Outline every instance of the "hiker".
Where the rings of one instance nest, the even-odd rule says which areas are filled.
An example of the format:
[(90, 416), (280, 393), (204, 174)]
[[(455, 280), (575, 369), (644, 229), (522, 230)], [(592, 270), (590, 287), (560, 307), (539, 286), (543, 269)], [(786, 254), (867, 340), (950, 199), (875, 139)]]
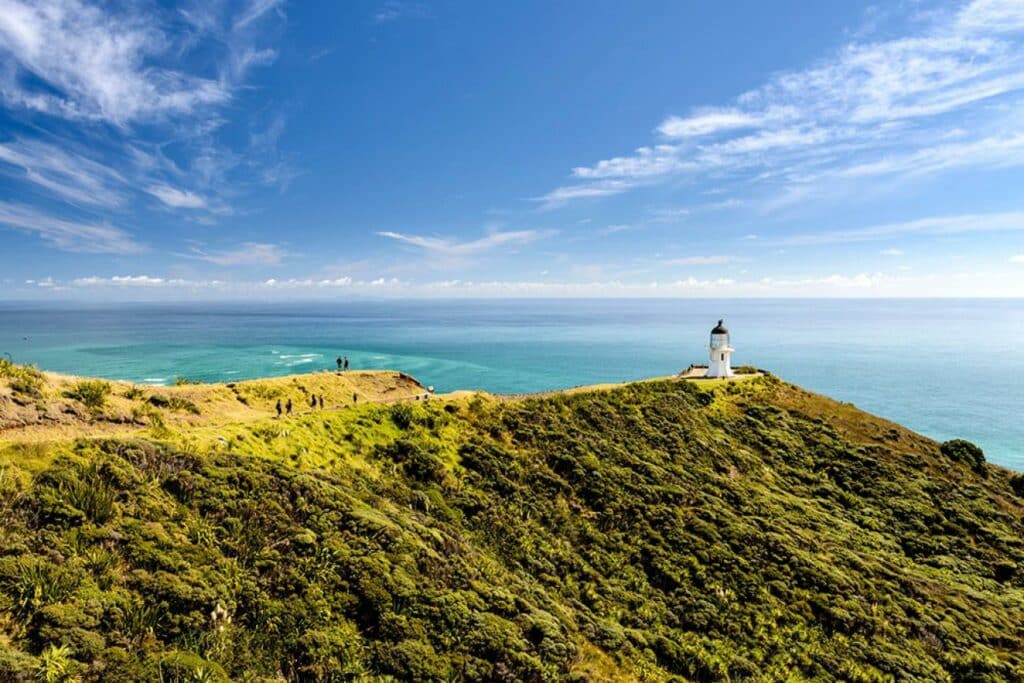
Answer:
[(344, 368), (344, 370), (348, 371), (349, 367), (349, 360), (346, 355), (343, 362)]
[(312, 394), (310, 396), (310, 406), (312, 409), (316, 409), (317, 404), (316, 395)]
[(288, 415), (292, 415), (293, 406), (291, 398), (290, 397), (287, 401), (286, 406), (286, 411)]
[(353, 393), (353, 404), (356, 404), (358, 400), (358, 396), (357, 393)]
[(324, 407), (324, 402), (323, 395), (319, 395), (318, 399), (319, 407), (322, 410)]
[(278, 399), (276, 403), (276, 408), (277, 418), (281, 417), (282, 411), (282, 404), (280, 399)]
[(337, 369), (340, 370), (338, 371), (342, 370), (343, 361), (341, 357), (340, 356), (336, 358)]

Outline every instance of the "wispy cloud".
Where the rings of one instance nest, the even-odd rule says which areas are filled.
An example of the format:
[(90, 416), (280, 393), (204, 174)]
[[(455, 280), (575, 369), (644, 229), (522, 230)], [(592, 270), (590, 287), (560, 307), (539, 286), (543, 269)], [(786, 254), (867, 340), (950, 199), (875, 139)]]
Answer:
[(278, 245), (266, 243), (247, 242), (236, 248), (217, 251), (207, 251), (197, 248), (193, 248), (194, 257), (217, 265), (226, 266), (279, 265), (285, 254), (283, 249)]
[[(7, 104), (67, 118), (96, 119), (122, 125), (138, 119), (190, 112), (198, 107), (226, 101), (230, 96), (224, 85), (214, 79), (186, 73), (174, 68), (155, 66), (148, 58), (169, 48), (166, 37), (146, 15), (139, 13), (114, 13), (105, 7), (90, 5), (74, 0), (37, 0), (33, 2), (6, 0), (0, 16), (0, 48), (17, 68), (5, 70), (0, 90)], [(48, 87), (34, 86), (23, 74), (28, 74)]]
[(400, 0), (386, 0), (372, 16), (371, 19), (373, 23), (380, 24), (393, 22), (401, 19), (422, 17), (427, 15), (427, 10), (426, 6), (419, 2), (412, 2)]
[(377, 235), (419, 248), (430, 253), (450, 257), (464, 257), (481, 254), (498, 248), (525, 244), (535, 241), (551, 234), (550, 232), (535, 230), (522, 230), (518, 231), (495, 231), (479, 239), (461, 241), (451, 238), (413, 235), (389, 231), (376, 232)]
[(904, 255), (904, 251), (900, 249), (894, 248), (888, 248), (880, 251), (879, 253), (884, 256), (891, 257), (900, 257)]
[(249, 185), (285, 185), (290, 176), (274, 149), (284, 118), (261, 133), (259, 150), (249, 150), (245, 163), (215, 135), (249, 71), (276, 59), (276, 51), (261, 45), (272, 18), (283, 19), (283, 0), (243, 0), (233, 3), (186, 3), (179, 10), (166, 10), (144, 3), (92, 3), (81, 0), (1, 0), (0, 11), (0, 100), (10, 112), (33, 122), (21, 135), (0, 145), (0, 171), (16, 181), (76, 207), (124, 209), (132, 197), (147, 192), (165, 208), (193, 213), (198, 221), (231, 212), (227, 199)]
[(811, 245), (873, 241), (911, 234), (927, 234), (936, 235), (981, 232), (1024, 231), (1024, 212), (1008, 212), (1004, 213), (970, 214), (924, 218), (910, 221), (879, 224), (848, 230), (822, 231), (814, 233), (798, 234), (782, 238), (776, 243), (788, 245)]
[(724, 255), (699, 255), (695, 256), (688, 256), (661, 260), (662, 265), (677, 266), (714, 265), (720, 265), (734, 262), (738, 259), (732, 256)]
[(612, 224), (598, 230), (598, 234), (605, 236), (624, 232), (631, 232), (639, 229), (639, 226), (628, 224)]
[(686, 117), (670, 116), (658, 126), (657, 131), (664, 136), (670, 138), (686, 138), (702, 136), (738, 129), (747, 129), (760, 127), (769, 122), (795, 118), (795, 111), (789, 108), (781, 108), (769, 109), (763, 112), (752, 112), (733, 107), (717, 109), (701, 109)]
[(166, 185), (161, 184), (157, 185), (152, 185), (146, 188), (146, 192), (157, 198), (165, 205), (172, 208), (201, 209), (207, 208), (207, 201), (203, 198), (190, 191), (184, 190)]
[(145, 248), (123, 230), (108, 224), (67, 220), (49, 215), (27, 206), (0, 201), (0, 225), (34, 234), (58, 248), (67, 251), (85, 253), (129, 254), (142, 252)]
[(559, 187), (544, 195), (533, 198), (532, 200), (539, 203), (543, 209), (557, 208), (573, 200), (581, 198), (610, 196), (625, 192), (636, 187), (638, 183), (621, 180), (604, 180), (597, 182)]
[(251, 0), (235, 20), (233, 25), (236, 30), (245, 28), (269, 12), (274, 11), (279, 11), (284, 4), (284, 0)]
[(15, 177), (20, 177), (53, 194), (74, 203), (96, 206), (113, 207), (123, 203), (124, 195), (114, 187), (125, 181), (120, 173), (107, 166), (39, 140), (16, 139), (0, 145), (0, 159), (6, 166), (0, 165), (4, 172)]
[[(573, 168), (570, 175), (581, 183), (560, 186), (537, 199), (550, 209), (578, 199), (611, 196), (674, 177), (710, 174), (752, 187), (771, 184), (783, 187), (782, 196), (809, 198), (811, 185), (831, 185), (837, 177), (865, 182), (882, 175), (922, 176), (958, 168), (997, 168), (1024, 164), (1024, 97), (1024, 4), (1011, 0), (973, 0), (956, 9), (937, 12), (912, 35), (874, 42), (862, 38), (838, 48), (832, 55), (802, 70), (783, 72), (725, 105), (698, 108), (686, 115), (669, 116), (657, 126), (658, 144), (641, 146), (632, 153)], [(995, 101), (1006, 107), (1002, 112), (986, 108)], [(771, 204), (775, 209), (790, 202), (782, 201)]]

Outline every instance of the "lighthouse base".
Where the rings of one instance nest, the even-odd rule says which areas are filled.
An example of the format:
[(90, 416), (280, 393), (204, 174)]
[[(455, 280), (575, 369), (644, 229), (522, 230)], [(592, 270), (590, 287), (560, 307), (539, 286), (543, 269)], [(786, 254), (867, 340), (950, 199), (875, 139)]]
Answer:
[(709, 355), (709, 364), (708, 369), (705, 375), (706, 378), (728, 378), (734, 376), (731, 366), (731, 348), (724, 348), (712, 349)]

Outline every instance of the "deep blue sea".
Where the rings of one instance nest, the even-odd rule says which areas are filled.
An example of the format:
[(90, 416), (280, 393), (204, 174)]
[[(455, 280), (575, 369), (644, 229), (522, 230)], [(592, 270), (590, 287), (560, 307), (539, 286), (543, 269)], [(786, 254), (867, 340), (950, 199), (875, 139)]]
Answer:
[(708, 333), (719, 318), (725, 318), (735, 348), (734, 365), (748, 364), (769, 370), (785, 379), (897, 421), (938, 440), (961, 436), (981, 445), (990, 461), (1024, 471), (1024, 300), (753, 300), (520, 300), (486, 301), (325, 302), (305, 304), (123, 304), (115, 306), (0, 303), (0, 352), (49, 370), (158, 384), (172, 382), (176, 376), (211, 381), (286, 374), (332, 367), (337, 355), (348, 355), (354, 368), (391, 368), (408, 372), (439, 391), (480, 388), (491, 392), (518, 393), (671, 374), (693, 363), (706, 362)]

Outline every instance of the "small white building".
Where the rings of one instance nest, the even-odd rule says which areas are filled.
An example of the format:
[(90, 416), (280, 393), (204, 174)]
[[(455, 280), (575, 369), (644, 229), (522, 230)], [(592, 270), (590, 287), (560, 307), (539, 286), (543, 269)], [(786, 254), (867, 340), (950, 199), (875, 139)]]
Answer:
[(711, 329), (709, 347), (709, 367), (704, 377), (711, 378), (725, 378), (734, 376), (731, 366), (731, 354), (734, 350), (730, 345), (730, 338), (728, 330), (724, 327), (723, 320), (719, 320), (717, 326)]

